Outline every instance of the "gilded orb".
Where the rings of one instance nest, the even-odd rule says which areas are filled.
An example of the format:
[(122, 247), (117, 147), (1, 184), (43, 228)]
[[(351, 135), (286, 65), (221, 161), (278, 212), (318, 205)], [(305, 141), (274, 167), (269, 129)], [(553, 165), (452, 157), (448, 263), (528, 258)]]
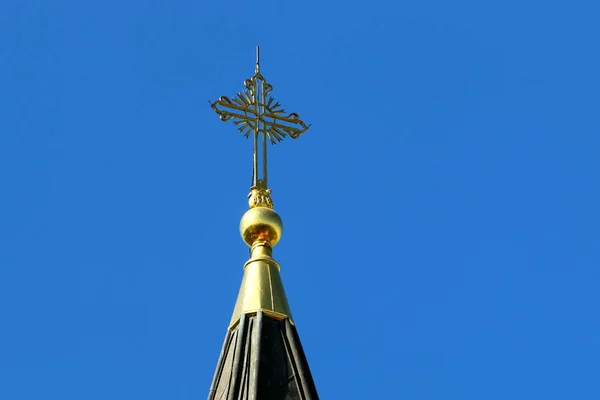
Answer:
[(247, 245), (251, 247), (257, 240), (266, 240), (272, 247), (280, 240), (283, 229), (283, 224), (281, 219), (277, 213), (270, 208), (264, 207), (255, 207), (248, 210), (243, 216), (240, 222), (240, 234)]

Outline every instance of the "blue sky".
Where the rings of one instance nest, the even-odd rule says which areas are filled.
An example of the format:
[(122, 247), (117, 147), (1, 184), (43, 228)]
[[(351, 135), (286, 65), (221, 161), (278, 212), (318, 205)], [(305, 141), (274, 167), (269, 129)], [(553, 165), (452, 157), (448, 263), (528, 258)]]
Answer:
[(275, 250), (295, 320), (322, 399), (592, 399), (600, 397), (600, 265), (599, 106), (598, 6), (592, 1), (417, 2), (229, 1), (2, 1), (0, 7), (0, 399), (205, 399), (249, 253), (237, 233), (251, 178), (251, 143), (212, 112), (207, 101), (235, 94), (254, 70), (254, 47), (260, 44), (262, 72), (274, 86), (273, 97), (313, 126), (299, 140), (285, 140), (270, 151), (270, 188), (287, 230)]

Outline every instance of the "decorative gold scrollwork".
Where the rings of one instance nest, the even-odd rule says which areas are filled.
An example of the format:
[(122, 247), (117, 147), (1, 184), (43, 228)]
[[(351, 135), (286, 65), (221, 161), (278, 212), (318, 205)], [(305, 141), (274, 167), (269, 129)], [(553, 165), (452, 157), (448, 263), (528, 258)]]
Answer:
[(254, 187), (251, 187), (251, 191), (248, 195), (249, 201), (249, 208), (262, 207), (273, 208), (273, 202), (270, 196), (272, 191), (269, 189), (265, 189)]

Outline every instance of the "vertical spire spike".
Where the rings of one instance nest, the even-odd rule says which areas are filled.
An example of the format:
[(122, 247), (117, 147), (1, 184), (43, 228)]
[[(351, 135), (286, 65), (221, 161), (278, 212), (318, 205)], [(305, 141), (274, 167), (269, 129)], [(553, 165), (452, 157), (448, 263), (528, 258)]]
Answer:
[(260, 73), (260, 48), (257, 44), (256, 49), (256, 66), (255, 73)]
[(272, 87), (260, 73), (260, 47), (256, 46), (256, 67), (254, 76), (244, 81), (245, 88), (232, 101), (224, 95), (210, 105), (223, 122), (231, 120), (246, 137), (252, 135), (253, 149), (253, 178), (249, 196), (249, 208), (242, 217), (239, 229), (243, 240), (250, 248), (250, 259), (245, 263), (242, 282), (209, 394), (209, 400), (225, 398), (240, 400), (272, 399), (281, 400), (292, 398), (300, 400), (318, 399), (318, 395), (298, 336), (280, 275), (280, 266), (272, 256), (273, 248), (281, 239), (283, 228), (282, 220), (274, 210), (267, 182), (267, 140), (274, 144), (288, 137), (296, 139), (309, 128), (296, 113), (286, 114), (280, 104), (271, 97)]

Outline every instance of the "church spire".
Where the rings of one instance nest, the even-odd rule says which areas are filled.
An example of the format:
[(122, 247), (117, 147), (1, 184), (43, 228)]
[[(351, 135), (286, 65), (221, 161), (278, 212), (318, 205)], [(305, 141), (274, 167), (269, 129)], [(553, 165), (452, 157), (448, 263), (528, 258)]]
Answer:
[(271, 399), (275, 400), (300, 399), (317, 399), (318, 395), (295, 327), (280, 276), (280, 266), (272, 257), (273, 248), (281, 238), (283, 230), (282, 220), (273, 209), (273, 203), (267, 183), (267, 140), (273, 145), (288, 136), (295, 139), (309, 128), (296, 113), (286, 114), (282, 106), (269, 95), (273, 88), (260, 73), (260, 54), (257, 46), (255, 74), (244, 82), (245, 89), (231, 100), (224, 95), (210, 105), (223, 121), (232, 120), (245, 137), (253, 139), (253, 175), (249, 196), (249, 209), (243, 216), (240, 223), (240, 233), (244, 241), (251, 249), (251, 257), (244, 265), (244, 276), (210, 390), (208, 399)]

